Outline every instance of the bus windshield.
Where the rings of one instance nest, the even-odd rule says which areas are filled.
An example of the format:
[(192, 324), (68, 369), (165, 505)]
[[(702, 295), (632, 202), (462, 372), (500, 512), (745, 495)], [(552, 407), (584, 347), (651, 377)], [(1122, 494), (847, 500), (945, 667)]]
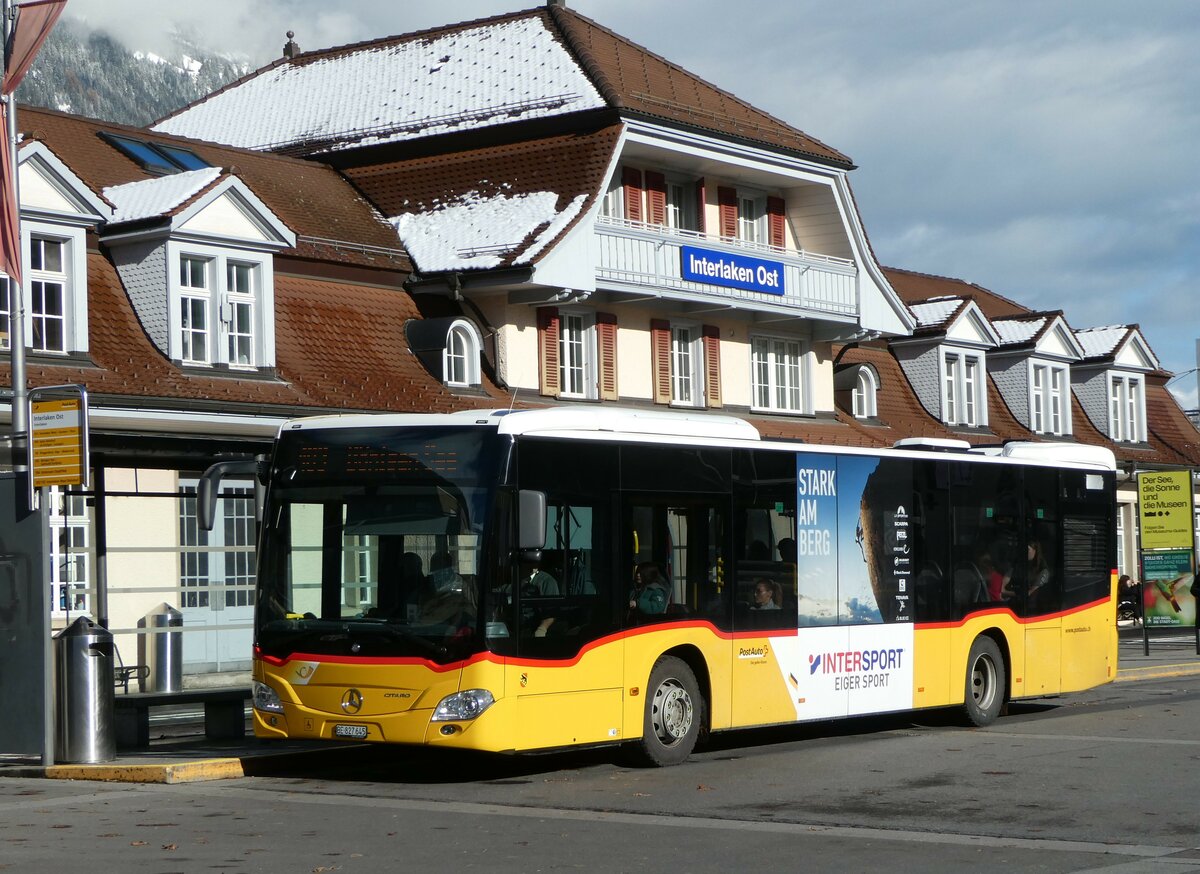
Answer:
[(281, 658), (302, 654), (373, 658), (418, 657), (439, 661), (456, 660), (482, 647), (477, 628), (480, 577), (489, 545), (490, 511), (504, 465), (502, 446), (491, 429), (454, 427), (386, 429), (312, 428), (283, 432), (278, 443), (266, 511), (257, 593), (256, 640), (263, 656)]

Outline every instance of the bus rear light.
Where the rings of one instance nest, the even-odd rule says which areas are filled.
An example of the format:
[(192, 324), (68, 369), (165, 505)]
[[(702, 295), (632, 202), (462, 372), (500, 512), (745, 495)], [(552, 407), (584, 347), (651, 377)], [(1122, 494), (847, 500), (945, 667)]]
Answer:
[(481, 689), (469, 689), (447, 696), (437, 706), (432, 717), (432, 721), (437, 722), (462, 721), (475, 719), (496, 702), (494, 696), (489, 691)]

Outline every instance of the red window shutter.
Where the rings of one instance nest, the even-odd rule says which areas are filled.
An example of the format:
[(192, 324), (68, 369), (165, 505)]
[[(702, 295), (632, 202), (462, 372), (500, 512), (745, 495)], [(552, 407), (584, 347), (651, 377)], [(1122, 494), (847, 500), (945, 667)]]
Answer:
[(722, 237), (737, 238), (738, 201), (736, 189), (722, 186), (717, 187), (720, 220), (720, 234)]
[(710, 408), (720, 408), (722, 403), (720, 355), (720, 327), (705, 324), (702, 328), (705, 388), (707, 404)]
[(652, 319), (650, 323), (653, 394), (653, 402), (659, 404), (669, 404), (671, 400), (671, 381), (670, 364), (671, 336), (670, 323), (665, 320)]
[(769, 230), (769, 239), (770, 245), (780, 248), (785, 247), (785, 222), (784, 199), (777, 197), (768, 197), (766, 202)]
[(705, 183), (703, 177), (696, 182), (696, 202), (697, 224), (697, 230), (701, 233), (705, 233), (705, 217), (706, 195)]
[(647, 220), (650, 224), (661, 225), (666, 224), (666, 179), (664, 174), (647, 170), (645, 174), (645, 181), (647, 196), (648, 216)]
[(636, 168), (624, 167), (622, 171), (622, 183), (624, 187), (625, 213), (625, 219), (638, 222), (644, 221), (644, 216), (642, 204), (642, 172)]
[(560, 323), (557, 307), (542, 307), (537, 309), (537, 326), (538, 334), (540, 395), (557, 396), (560, 391), (560, 355), (559, 351), (560, 331)]
[(599, 381), (599, 393), (601, 400), (619, 400), (617, 380), (617, 317), (610, 313), (596, 313)]

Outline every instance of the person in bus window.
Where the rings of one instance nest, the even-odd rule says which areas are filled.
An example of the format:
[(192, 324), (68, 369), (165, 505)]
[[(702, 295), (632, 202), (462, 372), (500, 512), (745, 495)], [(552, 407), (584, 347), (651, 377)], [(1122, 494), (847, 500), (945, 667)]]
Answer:
[(778, 584), (764, 578), (758, 578), (755, 582), (752, 596), (753, 600), (751, 606), (751, 610), (780, 610), (782, 597), (778, 591)]
[(1027, 565), (1026, 576), (1028, 597), (1034, 598), (1040, 590), (1050, 582), (1050, 570), (1044, 556), (1044, 552), (1040, 542), (1036, 540), (1029, 540), (1027, 544)]
[(634, 586), (629, 595), (629, 609), (645, 615), (665, 614), (669, 600), (669, 590), (657, 565), (653, 562), (643, 562), (636, 567), (634, 574)]

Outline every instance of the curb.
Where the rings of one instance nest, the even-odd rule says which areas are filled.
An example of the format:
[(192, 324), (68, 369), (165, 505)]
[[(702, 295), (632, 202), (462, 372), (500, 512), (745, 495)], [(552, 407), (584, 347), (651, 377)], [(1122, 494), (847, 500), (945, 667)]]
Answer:
[(1157, 665), (1134, 668), (1119, 669), (1114, 682), (1132, 682), (1136, 681), (1200, 675), (1200, 663), (1192, 662), (1188, 663)]

